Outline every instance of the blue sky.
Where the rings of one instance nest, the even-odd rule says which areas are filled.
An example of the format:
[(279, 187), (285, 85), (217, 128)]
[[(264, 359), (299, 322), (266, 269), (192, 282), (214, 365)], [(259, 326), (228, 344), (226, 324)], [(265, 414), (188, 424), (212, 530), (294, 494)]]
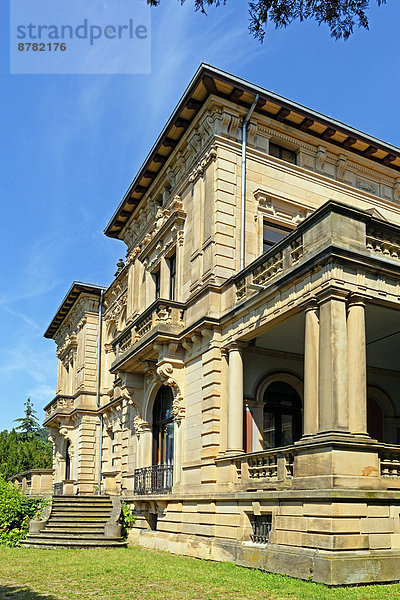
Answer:
[(209, 10), (208, 16), (196, 13), (190, 0), (182, 8), (177, 0), (161, 0), (162, 6), (152, 10), (152, 75), (81, 76), (65, 75), (9, 75), (8, 27), (9, 17), (7, 2), (1, 3), (0, 14), (2, 48), (0, 63), (2, 217), (0, 243), (0, 384), (1, 394), (0, 429), (11, 428), (13, 419), (22, 415), (24, 401), (30, 395), (42, 419), (42, 407), (54, 397), (56, 370), (55, 343), (43, 338), (43, 333), (73, 279), (103, 284), (110, 284), (118, 258), (125, 255), (124, 243), (104, 237), (103, 230), (181, 94), (201, 61), (205, 61), (354, 126), (400, 147), (400, 122), (398, 105), (400, 94), (398, 34), (400, 19), (400, 2), (393, 0), (379, 10), (371, 0), (370, 32), (358, 30), (347, 43), (330, 40), (328, 28), (306, 23), (293, 25), (285, 30), (269, 30), (263, 46), (248, 34), (247, 3), (243, 0), (228, 0), (227, 6)]

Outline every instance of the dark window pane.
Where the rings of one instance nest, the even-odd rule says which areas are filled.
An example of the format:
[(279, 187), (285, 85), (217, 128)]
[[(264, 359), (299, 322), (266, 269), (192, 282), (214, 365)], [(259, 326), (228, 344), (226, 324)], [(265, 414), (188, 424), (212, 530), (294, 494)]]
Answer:
[(290, 150), (276, 144), (270, 142), (269, 147), (269, 154), (279, 159), (284, 160), (293, 164), (296, 164), (296, 153)]
[(276, 226), (271, 224), (267, 221), (264, 221), (263, 230), (263, 252), (265, 252), (271, 247), (284, 238), (291, 231), (283, 227)]
[(171, 300), (175, 300), (176, 272), (176, 256), (174, 253), (169, 259), (170, 280), (169, 293), (169, 299)]
[(301, 437), (302, 431), (302, 424), (301, 401), (299, 395), (293, 387), (286, 382), (278, 381), (268, 386), (264, 394), (264, 414), (263, 443), (264, 449), (275, 447), (291, 445)]
[(155, 286), (155, 297), (156, 299), (160, 297), (160, 270), (157, 271), (157, 272), (153, 274)]

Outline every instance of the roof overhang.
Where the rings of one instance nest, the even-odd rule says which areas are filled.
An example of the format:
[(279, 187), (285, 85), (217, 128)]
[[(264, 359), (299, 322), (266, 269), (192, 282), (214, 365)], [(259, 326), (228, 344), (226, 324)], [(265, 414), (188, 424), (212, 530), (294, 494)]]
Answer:
[(233, 102), (247, 110), (251, 105), (256, 95), (260, 96), (255, 111), (279, 122), (308, 133), (323, 142), (327, 142), (391, 168), (400, 173), (400, 149), (324, 115), (209, 65), (202, 63), (189, 84), (168, 121), (111, 219), (105, 230), (105, 234), (110, 237), (119, 238), (121, 231), (146, 193), (151, 187), (161, 169), (209, 96), (214, 95)]
[(107, 289), (102, 286), (74, 281), (63, 300), (49, 326), (44, 334), (45, 338), (53, 339), (56, 332), (66, 317), (81, 293), (84, 293), (100, 297), (101, 293)]

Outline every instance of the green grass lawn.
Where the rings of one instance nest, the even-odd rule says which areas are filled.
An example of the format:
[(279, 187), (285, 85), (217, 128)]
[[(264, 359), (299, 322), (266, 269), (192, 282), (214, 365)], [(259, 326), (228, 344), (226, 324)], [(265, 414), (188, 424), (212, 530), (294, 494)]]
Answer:
[(171, 555), (164, 552), (151, 551), (136, 547), (125, 549), (55, 550), (8, 548), (0, 548), (0, 600), (153, 600), (257, 600), (261, 599), (298, 600), (385, 600), (400, 599), (400, 584), (353, 587), (332, 589), (322, 585), (298, 580), (286, 577), (238, 567), (230, 563), (218, 563)]

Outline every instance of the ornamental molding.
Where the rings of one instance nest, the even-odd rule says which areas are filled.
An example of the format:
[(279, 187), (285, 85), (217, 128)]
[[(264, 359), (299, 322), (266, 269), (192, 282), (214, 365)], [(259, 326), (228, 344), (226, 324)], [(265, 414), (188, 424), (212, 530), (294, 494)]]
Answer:
[(126, 385), (124, 385), (120, 387), (121, 392), (121, 396), (123, 401), (126, 406), (132, 406), (136, 408), (136, 404), (133, 399), (134, 395), (134, 387)]
[(78, 343), (76, 332), (71, 334), (66, 334), (64, 341), (62, 345), (58, 347), (56, 354), (59, 359), (63, 362), (65, 366), (67, 366), (72, 363), (76, 355)]
[(122, 411), (121, 406), (113, 406), (106, 411), (103, 416), (104, 428), (109, 431), (110, 430), (114, 430), (118, 429), (118, 430), (122, 428)]
[(316, 150), (315, 146), (307, 143), (294, 137), (278, 131), (269, 128), (258, 124), (257, 132), (268, 138), (273, 138), (281, 140), (288, 142), (292, 145), (303, 149), (309, 152), (314, 154)]
[(171, 388), (174, 395), (172, 411), (175, 423), (176, 422), (179, 426), (185, 415), (185, 411), (184, 400), (182, 390), (182, 382), (181, 380), (182, 376), (181, 369), (175, 368), (169, 361), (157, 366), (156, 373), (157, 377), (162, 383), (162, 384)]
[(58, 347), (58, 352), (68, 342), (67, 338), (77, 334), (84, 326), (87, 321), (87, 313), (98, 314), (99, 300), (85, 295), (81, 294), (70, 310), (59, 329), (57, 331), (54, 338)]
[[(127, 286), (121, 293), (121, 289), (115, 290), (113, 298), (109, 302), (108, 307), (104, 316), (104, 319), (107, 325), (110, 325), (113, 321), (117, 325), (119, 330), (120, 321), (123, 313), (126, 308), (127, 304)], [(119, 291), (121, 295), (117, 295)]]
[(208, 165), (216, 159), (217, 155), (217, 149), (215, 145), (213, 145), (208, 152), (207, 151), (202, 160), (198, 163), (189, 176), (189, 183), (194, 183), (198, 178), (202, 176), (206, 169)]
[(262, 217), (269, 217), (275, 221), (292, 226), (296, 226), (309, 216), (313, 211), (312, 207), (300, 206), (299, 205), (298, 201), (295, 202), (283, 197), (272, 195), (262, 190), (259, 189), (254, 192), (254, 197), (258, 205), (258, 209)]
[(139, 441), (141, 435), (146, 432), (151, 431), (152, 431), (152, 427), (151, 424), (144, 420), (141, 416), (137, 415), (136, 415), (133, 420), (133, 424), (135, 433)]
[[(146, 235), (141, 246), (141, 252), (138, 259), (150, 268), (177, 242), (178, 234), (181, 231), (180, 238), (183, 234), (183, 229), (186, 217), (186, 213), (183, 209), (183, 203), (180, 197), (176, 196), (172, 202), (164, 209), (160, 208), (157, 212), (156, 219), (153, 227)], [(155, 251), (157, 256), (150, 262), (150, 255)]]

